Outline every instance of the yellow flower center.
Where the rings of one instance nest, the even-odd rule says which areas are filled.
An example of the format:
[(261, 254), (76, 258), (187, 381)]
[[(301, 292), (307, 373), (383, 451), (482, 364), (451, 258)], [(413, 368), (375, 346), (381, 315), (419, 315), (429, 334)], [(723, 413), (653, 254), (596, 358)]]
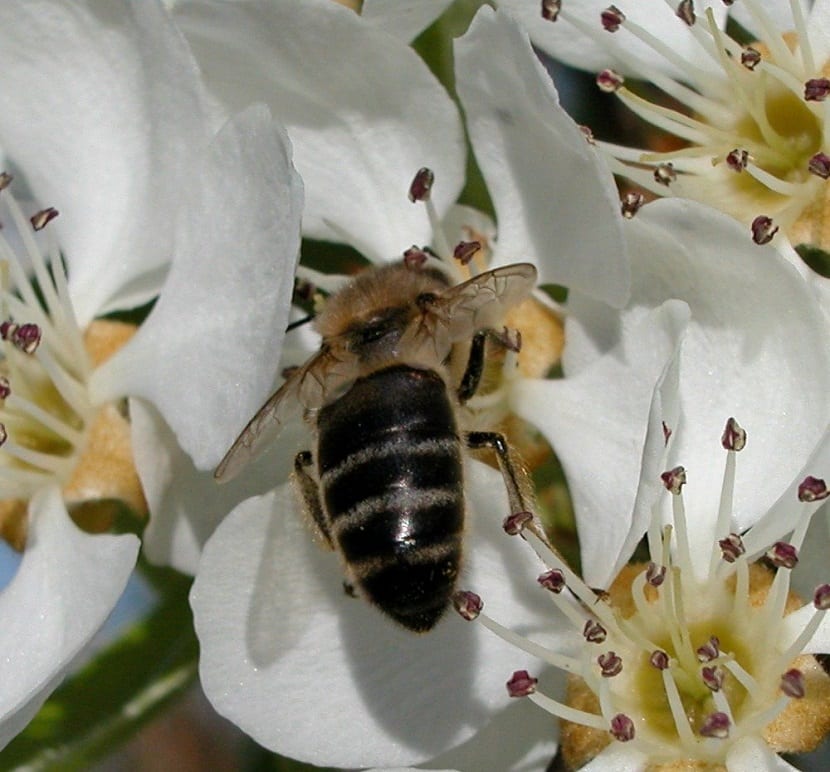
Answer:
[[(136, 512), (145, 513), (146, 506), (133, 462), (128, 422), (118, 405), (93, 405), (87, 383), (92, 370), (124, 344), (134, 332), (134, 326), (96, 319), (82, 335), (76, 322), (60, 254), (54, 245), (45, 256), (30, 229), (41, 230), (57, 213), (53, 210), (43, 210), (28, 221), (6, 187), (9, 177), (1, 177), (2, 202), (26, 254), (22, 261), (10, 243), (0, 235), (1, 274), (0, 291), (0, 530), (0, 535), (18, 550), (25, 546), (28, 500), (41, 488), (55, 483), (63, 490), (68, 509), (80, 526), (92, 531), (108, 530), (117, 507), (113, 502), (119, 500)], [(24, 271), (23, 265), (31, 266), (31, 276)]]

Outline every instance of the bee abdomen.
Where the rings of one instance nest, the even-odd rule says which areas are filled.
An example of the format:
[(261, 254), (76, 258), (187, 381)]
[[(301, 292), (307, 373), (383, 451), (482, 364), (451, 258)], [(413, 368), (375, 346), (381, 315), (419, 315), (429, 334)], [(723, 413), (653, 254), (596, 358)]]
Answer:
[(396, 365), (357, 380), (348, 393), (321, 411), (318, 421), (319, 436), (318, 461), (322, 493), (332, 535), (350, 569), (353, 580), (378, 607), (411, 630), (429, 631), (447, 608), (461, 562), (461, 537), (464, 510), (461, 448), (451, 404), (444, 381), (434, 372)]

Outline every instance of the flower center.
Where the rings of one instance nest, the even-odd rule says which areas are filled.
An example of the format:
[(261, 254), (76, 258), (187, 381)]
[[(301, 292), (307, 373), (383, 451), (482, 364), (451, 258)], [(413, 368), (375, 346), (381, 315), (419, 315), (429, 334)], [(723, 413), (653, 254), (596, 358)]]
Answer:
[(813, 678), (808, 685), (803, 668), (812, 666), (825, 681), (829, 680), (811, 658), (799, 658), (830, 605), (830, 583), (817, 587), (811, 604), (803, 604), (790, 590), (790, 578), (814, 508), (812, 503), (829, 495), (825, 482), (807, 477), (799, 492), (804, 512), (788, 542), (776, 542), (763, 557), (747, 554), (742, 537), (729, 531), (735, 475), (735, 455), (745, 444), (745, 432), (730, 418), (721, 442), (728, 452), (712, 554), (692, 559), (682, 492), (687, 476), (681, 466), (664, 473), (661, 480), (672, 495), (672, 524), (663, 526), (660, 507), (655, 503), (646, 538), (653, 562), (625, 566), (607, 592), (598, 597), (534, 532), (522, 534), (549, 568), (538, 580), (582, 639), (575, 655), (563, 655), (518, 635), (483, 613), (483, 603), (471, 592), (458, 593), (455, 606), (466, 619), (476, 619), (508, 642), (569, 674), (568, 697), (562, 702), (536, 691), (537, 680), (524, 671), (517, 671), (507, 685), (510, 696), (526, 696), (562, 720), (562, 749), (568, 768), (580, 768), (614, 741), (631, 743), (655, 765), (690, 760), (711, 764), (723, 764), (734, 742), (745, 737), (759, 736), (775, 750), (811, 751), (830, 729), (828, 683), (819, 687), (815, 710), (819, 728), (799, 744), (792, 741), (794, 724), (804, 724), (804, 716), (788, 712), (791, 703), (817, 691)]
[[(827, 64), (814, 61), (804, 19), (798, 14), (792, 21), (796, 31), (783, 36), (756, 0), (745, 0), (743, 6), (752, 16), (763, 39), (746, 47), (719, 29), (710, 9), (704, 18), (678, 12), (677, 23), (688, 25), (710, 61), (703, 67), (700, 62), (686, 60), (612, 6), (602, 14), (602, 26), (606, 32), (628, 31), (683, 74), (683, 80), (651, 71), (624, 51), (625, 36), (611, 39), (596, 26), (562, 12), (562, 16), (607, 46), (610, 41), (617, 55), (658, 86), (679, 107), (675, 109), (653, 103), (625, 88), (623, 77), (607, 69), (596, 80), (601, 89), (615, 92), (621, 101), (643, 120), (683, 140), (681, 149), (658, 153), (601, 142), (614, 172), (657, 195), (678, 195), (706, 202), (749, 224), (762, 216), (783, 227), (794, 244), (809, 243), (827, 249), (830, 236), (823, 234), (822, 222), (827, 197), (824, 182), (830, 175), (827, 109), (824, 103), (830, 92)], [(760, 242), (775, 234), (768, 228)]]
[[(128, 424), (114, 406), (93, 405), (87, 383), (94, 366), (132, 334), (131, 326), (95, 320), (83, 334), (76, 321), (61, 255), (52, 237), (44, 250), (38, 238), (51, 236), (48, 230), (36, 237), (59, 212), (47, 208), (27, 219), (8, 189), (10, 174), (0, 175), (2, 218), (14, 235), (7, 238), (0, 233), (0, 458), (0, 534), (20, 550), (26, 537), (26, 502), (45, 485), (58, 484), (71, 506), (87, 500), (117, 496), (116, 489), (124, 490), (123, 499), (141, 512), (144, 504), (131, 459)], [(102, 523), (98, 514), (75, 512), (78, 523), (95, 531), (108, 527), (109, 519)], [(106, 468), (99, 459), (107, 458)]]
[[(41, 230), (58, 212), (44, 209), (27, 221), (10, 191), (3, 191), (3, 204), (25, 254), (22, 260), (8, 240), (0, 235), (0, 244), (5, 276), (0, 293), (0, 334), (3, 354), (0, 369), (3, 379), (3, 401), (0, 414), (5, 440), (0, 451), (0, 498), (28, 497), (50, 477), (65, 483), (68, 479), (78, 450), (83, 444), (84, 429), (96, 412), (89, 400), (86, 385), (91, 367), (69, 298), (64, 269), (54, 243), (46, 257), (42, 252), (32, 230)], [(32, 278), (26, 275), (25, 265), (31, 266)]]

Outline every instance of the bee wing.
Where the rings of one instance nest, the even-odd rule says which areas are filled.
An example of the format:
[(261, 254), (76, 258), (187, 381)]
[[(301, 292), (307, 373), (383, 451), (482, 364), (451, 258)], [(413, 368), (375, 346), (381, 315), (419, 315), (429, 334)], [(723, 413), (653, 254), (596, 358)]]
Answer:
[(441, 361), (445, 358), (454, 343), (469, 337), (478, 330), (500, 326), (506, 312), (529, 296), (536, 282), (537, 274), (536, 267), (529, 263), (517, 263), (494, 269), (480, 274), (441, 293), (416, 320), (405, 333), (402, 343), (415, 352), (431, 345), (434, 349), (431, 353)]
[(227, 482), (237, 475), (245, 465), (252, 461), (270, 444), (275, 440), (286, 421), (301, 408), (316, 409), (322, 406), (331, 381), (341, 374), (335, 366), (337, 359), (330, 349), (322, 349), (290, 375), (280, 387), (264, 404), (253, 417), (230, 448), (214, 472), (214, 477), (221, 482)]

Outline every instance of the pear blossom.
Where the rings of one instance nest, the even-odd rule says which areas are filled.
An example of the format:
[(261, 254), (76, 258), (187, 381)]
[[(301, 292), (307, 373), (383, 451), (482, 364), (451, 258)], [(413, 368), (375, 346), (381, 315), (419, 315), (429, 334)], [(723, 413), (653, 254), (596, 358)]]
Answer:
[[(635, 711), (617, 694), (640, 698), (625, 666), (633, 650), (623, 635), (605, 643), (619, 629), (641, 640), (620, 622), (612, 631), (609, 620), (616, 612), (585, 614), (597, 606), (592, 588), (607, 588), (622, 571), (644, 534), (651, 534), (653, 585), (659, 585), (662, 565), (684, 572), (674, 587), (688, 599), (679, 625), (704, 623), (708, 598), (716, 609), (726, 603), (719, 544), (733, 534), (745, 534), (746, 564), (780, 540), (800, 544), (814, 504), (799, 505), (796, 488), (809, 475), (827, 475), (830, 360), (827, 320), (811, 290), (788, 261), (769, 246), (753, 246), (736, 222), (691, 202), (664, 199), (641, 207), (623, 226), (633, 269), (631, 297), (622, 312), (573, 291), (568, 296), (562, 380), (517, 380), (510, 391), (511, 408), (542, 430), (563, 462), (574, 502), (582, 559), (581, 579), (541, 545), (540, 592), (571, 589), (556, 596), (558, 611), (548, 615), (547, 637), (558, 637), (553, 647), (488, 611), (486, 594), (468, 585), (485, 603), (479, 621), (564, 673), (590, 671), (587, 681), (599, 695), (599, 706), (589, 720), (567, 701), (548, 702), (557, 689), (532, 679), (552, 680), (549, 671), (506, 665), (512, 694), (526, 693), (569, 721), (599, 727), (602, 738), (642, 734), (643, 710)], [(477, 129), (497, 125), (502, 115), (517, 116), (516, 103), (532, 99), (533, 53), (520, 31), (502, 15), (482, 10), (457, 48), (459, 91), (465, 103), (474, 143)], [(819, 574), (806, 596), (805, 610), (789, 617), (779, 610), (765, 662), (827, 647), (825, 627), (799, 640), (811, 614), (814, 585), (828, 581)], [(674, 753), (677, 760), (695, 753), (636, 741), (612, 743), (592, 768), (641, 768)], [(772, 768), (774, 756), (762, 738), (764, 723), (740, 725), (745, 741), (711, 751), (711, 758), (728, 756), (735, 768), (752, 768), (746, 760), (761, 758)], [(713, 450), (729, 415), (740, 415), (751, 439), (724, 483), (723, 465), (713, 462)], [(677, 527), (660, 474), (683, 465), (691, 482), (683, 488), (685, 528)], [(767, 696), (772, 670), (765, 670), (759, 716), (779, 698)], [(473, 75), (481, 94), (479, 118), (469, 108)], [(523, 74), (524, 89), (510, 88), (508, 61)], [(680, 717), (675, 703), (661, 714), (673, 727)], [(786, 587), (776, 586), (770, 607), (787, 597)], [(814, 541), (827, 547), (826, 534), (819, 524)], [(543, 400), (552, 407), (542, 413), (533, 408)], [(723, 673), (714, 669), (706, 675), (716, 683)], [(508, 145), (495, 158), (509, 156), (513, 148)], [(675, 525), (676, 540), (662, 526)], [(788, 660), (774, 679), (788, 671)], [(816, 713), (827, 713), (820, 701)]]
[[(550, 55), (572, 65), (597, 72), (598, 86), (615, 93), (621, 102), (647, 123), (682, 140), (682, 148), (661, 152), (600, 142), (615, 172), (658, 196), (679, 196), (707, 202), (742, 221), (758, 244), (771, 239), (829, 249), (823, 226), (827, 197), (828, 126), (824, 101), (828, 64), (827, 3), (778, 0), (747, 0), (739, 3), (697, 2), (640, 4), (623, 0), (612, 5), (586, 0), (564, 0), (546, 21), (534, 0), (500, 0), (500, 4), (522, 19), (535, 43)], [(651, 81), (675, 106), (655, 103), (625, 86), (626, 76)], [(730, 18), (749, 34), (750, 40), (736, 38), (725, 31)]]
[[(398, 259), (413, 246), (428, 247), (464, 276), (451, 254), (461, 235), (481, 237), (488, 259), (475, 258), (473, 271), (525, 260), (534, 261), (543, 281), (564, 283), (613, 306), (625, 303), (629, 279), (617, 196), (610, 177), (599, 175), (601, 159), (556, 105), (536, 112), (537, 151), (559, 161), (562, 174), (583, 180), (577, 199), (559, 186), (555, 176), (532, 175), (538, 202), (528, 226), (508, 227), (516, 208), (516, 182), (533, 164), (509, 166), (495, 191), (498, 240), (486, 219), (466, 208), (453, 207), (464, 179), (463, 129), (458, 111), (424, 64), (408, 47), (331, 2), (283, 2), (273, 3), (179, 3), (174, 12), (214, 93), (230, 110), (249, 99), (264, 100), (287, 125), (307, 194), (303, 225), (306, 235), (349, 243), (373, 263)], [(314, 445), (300, 421), (286, 426), (268, 457), (252, 464), (253, 488), (263, 493), (230, 511), (207, 500), (199, 519), (169, 498), (149, 527), (148, 548), (154, 558), (197, 570), (191, 601), (201, 647), (200, 678), (212, 705), (269, 749), (314, 763), (353, 766), (422, 763), (455, 746), (463, 754), (481, 737), (505, 759), (542, 758), (553, 749), (525, 708), (510, 706), (492, 667), (506, 651), (504, 644), (449, 617), (424, 639), (397, 629), (367, 604), (344, 595), (339, 558), (313, 543), (287, 479), (295, 453)], [(490, 586), (520, 617), (530, 613), (501, 578), (521, 569), (500, 524), (508, 512), (500, 475), (473, 461), (467, 467), (469, 513), (465, 537), (465, 573)], [(302, 326), (285, 337), (283, 365), (300, 364), (318, 343)], [(484, 726), (505, 709), (525, 727), (507, 744)], [(198, 479), (198, 471), (183, 456), (162, 472), (181, 481)], [(408, 195), (418, 169), (431, 169), (435, 181), (428, 196)], [(328, 291), (342, 284), (341, 278), (300, 269), (298, 277)], [(307, 68), (304, 57), (310, 49), (319, 53), (314, 68)], [(585, 207), (601, 213), (595, 221), (578, 217)], [(552, 240), (561, 242), (562, 252), (549, 253)], [(318, 709), (321, 698), (330, 706), (323, 716)]]
[[(349, 244), (373, 264), (398, 259), (414, 245), (431, 248), (460, 281), (470, 274), (451, 258), (458, 241), (480, 239), (485, 260), (478, 255), (471, 268), (477, 271), (519, 261), (535, 262), (542, 282), (563, 284), (620, 306), (625, 300), (628, 284), (626, 247), (621, 245), (617, 198), (612, 182), (591, 170), (602, 162), (582, 141), (581, 133), (556, 105), (536, 116), (540, 134), (539, 151), (558, 155), (563, 174), (583, 179), (582, 206), (605, 214), (592, 222), (579, 217), (580, 204), (550, 176), (529, 175), (537, 189), (525, 193), (538, 199), (538, 208), (558, 210), (572, 224), (566, 231), (546, 217), (532, 217), (532, 229), (500, 227), (497, 243), (492, 222), (480, 212), (454, 204), (463, 185), (464, 156), (463, 129), (457, 108), (412, 49), (330, 0), (225, 3), (220, 0), (191, 0), (175, 3), (174, 16), (192, 47), (210, 88), (229, 110), (262, 99), (288, 128), (306, 193), (302, 232), (308, 237)], [(152, 559), (194, 573), (204, 542), (229, 508), (221, 493), (205, 496), (196, 515), (183, 505), (175, 489), (167, 487), (157, 509), (166, 515), (151, 521), (144, 543)], [(302, 433), (288, 425), (279, 446), (254, 466), (251, 485), (260, 494), (287, 477), (293, 450)], [(301, 326), (284, 340), (282, 367), (300, 364), (314, 351), (319, 341)], [(507, 223), (517, 210), (513, 176), (524, 177), (529, 169), (509, 168), (495, 194), (498, 219)], [(184, 456), (162, 464), (158, 477), (190, 480), (178, 489), (200, 488), (206, 477)], [(428, 199), (411, 203), (407, 197), (417, 170), (429, 168), (436, 178)], [(298, 277), (328, 293), (342, 286), (344, 279), (300, 267)], [(168, 430), (139, 416), (140, 431), (162, 435)], [(602, 268), (568, 257), (584, 248)], [(305, 51), (319, 52), (314, 68), (305, 67)], [(556, 239), (563, 245), (560, 252), (548, 256), (548, 245)], [(358, 59), (349, 54), (357, 49), (364, 53)], [(156, 491), (146, 492), (151, 501), (157, 500)], [(272, 346), (262, 356), (279, 352)]]
[[(222, 394), (212, 387), (218, 372), (244, 368), (259, 334), (278, 340), (283, 331), (299, 239), (300, 184), (291, 166), (288, 139), (262, 105), (228, 119), (206, 94), (187, 46), (158, 2), (111, 4), (105, 11), (94, 4), (40, 1), (5, 3), (0, 10), (0, 57), (5, 75), (0, 94), (0, 143), (9, 171), (0, 175), (1, 344), (0, 493), (4, 533), (23, 553), (16, 573), (0, 594), (4, 622), (0, 648), (4, 688), (0, 700), (0, 748), (26, 725), (112, 610), (135, 564), (139, 545), (136, 536), (92, 533), (106, 500), (121, 500), (141, 514), (145, 506), (143, 488), (153, 471), (141, 460), (165, 450), (143, 444), (124, 416), (144, 410), (157, 410), (197, 463), (213, 464), (235, 427), (234, 420), (258, 402), (273, 377), (264, 372)], [(145, 303), (162, 294), (140, 331), (102, 316)], [(240, 338), (239, 331), (260, 325), (255, 334)]]
[[(181, 565), (200, 559), (191, 599), (202, 650), (199, 674), (213, 705), (265, 746), (313, 763), (352, 766), (420, 763), (461, 768), (482, 757), (543, 766), (554, 741), (522, 706), (511, 705), (501, 683), (493, 690), (494, 667), (506, 644), (450, 617), (423, 639), (396, 629), (365, 603), (344, 595), (338, 558), (312, 544), (286, 480), (292, 455), (310, 442), (300, 425), (287, 427), (270, 457), (254, 471), (259, 486), (279, 487), (240, 504), (213, 530), (178, 508), (179, 517), (157, 520), (158, 554)], [(668, 235), (708, 233), (712, 212), (675, 202), (641, 211), (631, 223), (624, 223), (612, 180), (599, 155), (559, 107), (552, 87), (520, 30), (505, 17), (484, 9), (458, 48), (458, 86), (473, 147), (492, 196), (499, 228), (489, 265), (532, 259), (544, 280), (569, 286), (568, 310), (595, 323), (594, 331), (569, 322), (574, 340), (568, 366), (577, 384), (594, 346), (613, 349), (623, 331), (632, 335), (590, 375), (620, 384), (605, 400), (624, 399), (625, 410), (615, 410), (615, 431), (591, 433), (604, 452), (623, 448), (601, 500), (620, 499), (584, 524), (586, 545), (611, 544), (620, 556), (630, 526), (622, 519), (596, 516), (633, 508), (647, 417), (655, 383), (678, 346), (689, 317), (689, 305), (665, 288), (665, 269), (639, 275), (644, 300), (620, 317), (629, 300), (628, 252), (647, 252), (658, 265), (674, 252), (690, 263), (689, 249), (706, 256), (699, 286), (727, 289), (739, 270), (728, 261), (722, 272), (706, 273), (722, 260), (724, 248), (758, 250), (720, 218), (713, 236), (691, 247)], [(265, 100), (286, 123), (307, 188), (304, 228), (307, 235), (350, 243), (373, 262), (397, 258), (412, 244), (430, 245), (445, 257), (454, 241), (452, 223), (470, 223), (471, 213), (451, 208), (461, 184), (462, 157), (459, 116), (421, 62), (407, 49), (345, 10), (328, 3), (214, 3), (193, 1), (176, 6), (176, 15), (216, 96), (231, 108), (247, 98)], [(499, 475), (473, 463), (468, 468), (470, 509), (465, 581), (481, 588), (493, 616), (518, 629), (546, 629), (542, 636), (557, 640), (537, 606), (513, 591), (528, 567), (499, 527), (507, 505)], [(520, 379), (507, 390), (513, 409), (541, 428), (570, 462), (568, 475), (578, 482), (594, 471), (572, 451), (586, 440), (584, 417), (551, 382), (526, 383)], [(431, 168), (436, 181), (428, 199), (413, 206), (404, 201), (416, 168)], [(284, 364), (301, 363), (315, 342), (300, 328), (284, 345)], [(763, 309), (748, 303), (751, 315), (735, 338), (747, 341)], [(339, 280), (305, 270), (300, 275), (326, 289), (339, 287)], [(168, 466), (163, 475), (190, 480), (185, 458)], [(559, 411), (561, 393), (563, 425), (552, 431), (546, 417)], [(312, 73), (299, 52), (318, 52)], [(790, 276), (768, 247), (778, 278)], [(598, 496), (593, 489), (576, 486), (587, 499)], [(799, 355), (821, 350), (805, 341)], [(361, 50), (360, 62), (338, 49)], [(700, 324), (698, 344), (707, 336)]]
[[(538, 585), (550, 593), (556, 607), (551, 620), (564, 633), (553, 649), (502, 627), (479, 600), (481, 624), (570, 676), (565, 698), (551, 696), (530, 671), (515, 671), (506, 684), (511, 697), (526, 697), (560, 720), (563, 758), (569, 769), (673, 768), (692, 763), (724, 765), (727, 770), (795, 769), (774, 754), (813, 751), (830, 731), (830, 677), (810, 654), (825, 652), (830, 644), (830, 625), (825, 617), (830, 601), (825, 559), (817, 558), (824, 574), (803, 600), (791, 590), (806, 539), (819, 539), (821, 555), (826, 555), (827, 540), (821, 524), (807, 536), (812, 514), (829, 492), (824, 481), (809, 475), (802, 480), (796, 497), (788, 490), (776, 514), (788, 513), (789, 523), (769, 513), (741, 536), (735, 530), (733, 500), (737, 454), (751, 437), (730, 417), (720, 443), (726, 451), (716, 528), (709, 549), (695, 553), (690, 535), (697, 530), (696, 513), (685, 508), (683, 492), (694, 484), (693, 470), (677, 466), (660, 474), (665, 496), (673, 500), (673, 516), (665, 523), (650, 480), (643, 478), (643, 503), (653, 508), (647, 525), (648, 561), (624, 568), (602, 599), (530, 533), (542, 562)], [(670, 392), (656, 398), (647, 442), (668, 451), (672, 443), (659, 416), (671, 399)], [(771, 532), (776, 541), (765, 545), (760, 531)], [(830, 456), (825, 441), (821, 460), (825, 466)]]

